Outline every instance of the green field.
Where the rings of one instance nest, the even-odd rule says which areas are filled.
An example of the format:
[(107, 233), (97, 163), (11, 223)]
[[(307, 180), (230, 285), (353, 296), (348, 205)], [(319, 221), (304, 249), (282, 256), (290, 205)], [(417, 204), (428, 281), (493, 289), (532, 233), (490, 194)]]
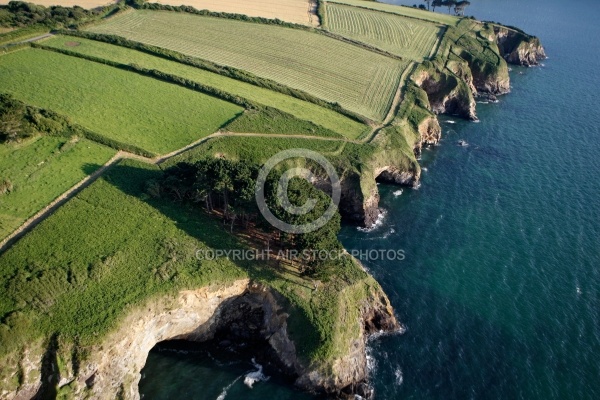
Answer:
[(93, 171), (106, 162), (115, 154), (114, 150), (84, 139), (72, 139), (46, 136), (28, 140), (20, 144), (0, 145), (0, 181), (7, 179), (13, 184), (13, 190), (9, 193), (0, 196), (0, 241), (20, 226), (23, 222)]
[(224, 131), (242, 133), (260, 133), (295, 136), (295, 135), (333, 138), (341, 140), (345, 138), (331, 130), (326, 129), (311, 122), (302, 120), (295, 119), (288, 114), (283, 113), (277, 109), (271, 108), (256, 110), (246, 110), (244, 114), (234, 120), (223, 128)]
[(434, 24), (383, 12), (373, 11), (349, 6), (334, 4), (329, 4), (327, 8), (328, 30), (346, 37), (372, 45), (399, 56), (417, 61), (427, 59), (441, 34), (442, 28)]
[(331, 141), (294, 138), (240, 137), (221, 137), (219, 138), (213, 138), (206, 142), (188, 151), (170, 159), (163, 164), (166, 167), (174, 165), (180, 162), (188, 162), (192, 163), (204, 158), (209, 157), (221, 156), (231, 160), (241, 160), (251, 163), (262, 164), (276, 153), (287, 149), (298, 148), (316, 151), (327, 157), (333, 154), (337, 154), (345, 147), (346, 143), (342, 141)]
[(128, 39), (176, 51), (223, 65), (231, 66), (303, 91), (330, 102), (337, 102), (349, 110), (375, 120), (382, 120), (388, 112), (403, 72), (408, 67), (408, 61), (403, 62), (318, 34), (295, 29), (179, 13), (142, 10), (128, 13), (112, 18), (102, 24), (94, 26), (88, 30), (98, 33), (119, 35)]
[(127, 161), (114, 167), (107, 174), (62, 207), (0, 257), (0, 280), (5, 290), (0, 299), (0, 312), (3, 322), (0, 331), (1, 354), (39, 337), (58, 332), (68, 338), (78, 337), (83, 345), (93, 342), (97, 334), (103, 334), (123, 316), (123, 310), (158, 294), (180, 289), (230, 282), (246, 274), (227, 259), (199, 262), (195, 257), (195, 249), (221, 245), (226, 248), (231, 239), (219, 226), (218, 222), (199, 215), (191, 217), (182, 210), (182, 206), (166, 201), (149, 203), (140, 199), (145, 181), (156, 177), (160, 172), (157, 167), (136, 162)]
[[(336, 112), (296, 98), (213, 73), (208, 71), (150, 55), (139, 51), (91, 40), (66, 36), (58, 36), (44, 41), (43, 44), (48, 46), (97, 57), (124, 64), (136, 64), (144, 68), (158, 70), (211, 86), (266, 106), (277, 108), (305, 121), (311, 121), (328, 129), (339, 133), (351, 139), (357, 138), (370, 128), (364, 125)], [(78, 42), (77, 46), (66, 46), (67, 42)]]
[(340, 262), (339, 269), (317, 292), (313, 290), (309, 279), (298, 276), (297, 272), (275, 267), (264, 262), (235, 263), (226, 258), (198, 261), (195, 257), (196, 250), (210, 248), (239, 248), (240, 242), (223, 231), (221, 222), (207, 216), (194, 207), (148, 196), (144, 190), (146, 181), (158, 178), (162, 172), (155, 166), (128, 160), (117, 164), (101, 178), (71, 200), (0, 256), (0, 281), (5, 291), (0, 298), (0, 356), (6, 356), (41, 338), (59, 333), (62, 342), (76, 341), (82, 348), (99, 342), (111, 329), (115, 328), (128, 311), (156, 297), (176, 293), (181, 290), (225, 284), (249, 276), (274, 288), (292, 303), (285, 311), (290, 313), (289, 333), (296, 343), (299, 357), (309, 361), (317, 359), (333, 361), (339, 355), (346, 354), (348, 343), (358, 335), (358, 324), (343, 321), (358, 321), (360, 306), (370, 290), (378, 288), (377, 283), (349, 258)]
[(448, 10), (444, 7), (439, 7), (438, 12), (431, 12), (414, 8), (382, 3), (375, 1), (347, 0), (327, 0), (328, 6), (327, 10), (329, 10), (329, 6), (333, 4), (333, 3), (344, 4), (361, 7), (397, 14), (412, 18), (424, 20), (446, 25), (455, 26), (460, 20), (461, 18), (440, 12)]
[(36, 49), (26, 49), (0, 56), (0, 91), (10, 93), (16, 98), (34, 106), (52, 110), (71, 117), (74, 122), (111, 139), (137, 146), (151, 152), (161, 154), (175, 150), (214, 132), (225, 123), (242, 112), (242, 108), (227, 102), (171, 84), (97, 63), (48, 51)]

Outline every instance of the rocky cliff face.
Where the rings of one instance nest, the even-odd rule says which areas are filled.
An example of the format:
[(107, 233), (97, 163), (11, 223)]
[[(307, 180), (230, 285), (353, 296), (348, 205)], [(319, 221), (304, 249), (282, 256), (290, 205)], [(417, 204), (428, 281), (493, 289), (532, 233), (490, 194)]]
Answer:
[(539, 39), (525, 34), (516, 30), (498, 26), (494, 28), (495, 35), (494, 39), (497, 44), (502, 55), (508, 63), (523, 66), (533, 66), (538, 65), (540, 61), (546, 58), (545, 51)]
[[(411, 82), (425, 93), (426, 100), (417, 100), (413, 97), (403, 100), (416, 103), (407, 108), (420, 108), (421, 112), (401, 116), (407, 125), (411, 126), (418, 138), (413, 144), (413, 153), (418, 156), (423, 145), (435, 145), (441, 138), (441, 129), (435, 114), (455, 115), (473, 121), (477, 121), (475, 96), (487, 96), (494, 99), (496, 95), (507, 94), (510, 90), (509, 64), (528, 66), (538, 65), (540, 60), (546, 58), (545, 52), (538, 38), (527, 35), (517, 30), (500, 26), (480, 23), (481, 32), (470, 32), (471, 36), (454, 32), (455, 38), (447, 40), (440, 48), (445, 48), (446, 56), (423, 62), (410, 77)], [(408, 163), (399, 161), (403, 157), (393, 150), (399, 146), (387, 140), (385, 134), (379, 134), (374, 141), (382, 150), (374, 160), (368, 160), (372, 169), (364, 169), (345, 182), (340, 207), (343, 216), (370, 228), (379, 218), (379, 196), (374, 179), (404, 186), (417, 186), (420, 178), (420, 169), (417, 163)]]
[(287, 332), (287, 314), (280, 295), (267, 287), (244, 279), (222, 287), (208, 287), (180, 292), (178, 296), (156, 299), (131, 312), (123, 319), (118, 328), (98, 345), (86, 350), (88, 354), (79, 365), (65, 365), (57, 362), (57, 354), (60, 350), (56, 340), (51, 339), (44, 350), (41, 343), (34, 344), (22, 354), (19, 363), (20, 371), (14, 370), (23, 381), (15, 391), (2, 391), (0, 399), (22, 399), (56, 397), (55, 383), (59, 388), (68, 385), (71, 398), (117, 399), (139, 399), (138, 384), (149, 352), (157, 343), (168, 340), (206, 341), (218, 338), (235, 342), (257, 340), (266, 344), (273, 359), (288, 375), (297, 379), (297, 385), (306, 390), (333, 394), (358, 392), (368, 376), (365, 348), (366, 340), (371, 333), (382, 330), (389, 331), (399, 328), (386, 295), (379, 291), (364, 299), (360, 320), (354, 322), (360, 326), (360, 333), (344, 356), (332, 361), (332, 366), (306, 365), (297, 357), (295, 344)]

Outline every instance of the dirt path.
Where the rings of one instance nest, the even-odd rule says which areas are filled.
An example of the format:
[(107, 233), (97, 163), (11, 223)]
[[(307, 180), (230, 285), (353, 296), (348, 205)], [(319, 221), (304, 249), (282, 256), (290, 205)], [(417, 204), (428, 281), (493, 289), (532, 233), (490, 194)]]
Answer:
[(123, 151), (119, 151), (109, 160), (105, 163), (97, 170), (80, 181), (58, 197), (49, 204), (27, 220), (18, 228), (0, 242), (0, 254), (4, 252), (24, 235), (48, 217), (56, 210), (98, 179), (105, 171), (122, 160), (126, 159), (130, 159), (152, 164), (158, 165), (171, 158), (181, 154), (213, 138), (220, 137), (233, 137), (237, 136), (242, 137), (268, 137), (287, 138), (292, 137), (304, 139), (330, 141), (336, 141), (341, 142), (343, 148), (349, 140), (343, 139), (304, 135), (265, 134), (259, 133), (247, 133), (217, 132), (200, 139), (184, 147), (167, 154), (151, 158), (144, 157), (139, 155)]
[(49, 204), (26, 221), (12, 233), (0, 242), (0, 254), (4, 251), (26, 233), (45, 219), (52, 213), (61, 206), (92, 183), (109, 168), (123, 158), (123, 152), (119, 151), (109, 160), (97, 170), (83, 179), (54, 200)]

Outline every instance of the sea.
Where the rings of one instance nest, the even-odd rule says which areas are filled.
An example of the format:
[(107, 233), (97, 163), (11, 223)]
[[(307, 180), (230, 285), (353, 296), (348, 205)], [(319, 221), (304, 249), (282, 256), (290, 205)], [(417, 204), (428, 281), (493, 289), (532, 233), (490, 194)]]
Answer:
[[(406, 330), (401, 334), (379, 336), (369, 342), (370, 378), (377, 399), (600, 399), (600, 2), (595, 0), (472, 0), (465, 14), (514, 26), (540, 37), (549, 57), (539, 68), (511, 67), (511, 92), (495, 104), (478, 103), (479, 124), (450, 117), (440, 117), (444, 137), (439, 145), (424, 151), (421, 162), (424, 169), (420, 188), (399, 190), (396, 186), (379, 185), (385, 216), (376, 228), (367, 232), (345, 225), (339, 237), (348, 250), (403, 250), (406, 258), (387, 261), (364, 261), (366, 267), (382, 285)], [(267, 377), (252, 359), (224, 362), (209, 351), (195, 353), (167, 350), (150, 352), (139, 387), (144, 399), (311, 399), (276, 376)], [(246, 375), (254, 373), (263, 377), (249, 386)], [(417, 1), (394, 1), (399, 4), (412, 4)]]

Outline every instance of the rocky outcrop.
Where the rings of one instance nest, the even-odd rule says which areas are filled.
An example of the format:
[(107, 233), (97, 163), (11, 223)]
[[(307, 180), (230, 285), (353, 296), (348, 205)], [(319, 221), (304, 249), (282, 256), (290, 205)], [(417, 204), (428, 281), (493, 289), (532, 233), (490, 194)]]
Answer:
[(546, 58), (545, 51), (539, 39), (514, 29), (498, 26), (494, 26), (495, 40), (499, 48), (501, 54), (508, 63), (523, 66), (533, 66), (538, 65), (540, 61)]
[(281, 295), (264, 285), (241, 279), (224, 286), (182, 291), (175, 297), (158, 298), (131, 312), (122, 320), (118, 328), (106, 337), (102, 343), (86, 349), (87, 355), (74, 366), (71, 359), (59, 361), (60, 345), (55, 335), (45, 346), (33, 344), (20, 355), (19, 368), (14, 371), (22, 380), (17, 391), (2, 391), (0, 399), (22, 399), (56, 397), (57, 390), (74, 398), (115, 399), (139, 399), (138, 384), (149, 352), (157, 343), (169, 340), (204, 341), (262, 343), (268, 351), (261, 354), (281, 367), (281, 371), (296, 380), (298, 386), (311, 392), (338, 393), (357, 393), (368, 377), (365, 346), (368, 337), (372, 332), (396, 330), (398, 326), (388, 299), (380, 288), (364, 299), (360, 311), (360, 318), (355, 323), (360, 326), (359, 336), (355, 338), (347, 353), (325, 365), (317, 364), (305, 365), (297, 356), (295, 343), (288, 334), (287, 327), (288, 314), (284, 306), (286, 302)]
[(305, 389), (316, 388), (322, 388), (323, 392), (336, 395), (337, 398), (356, 399), (355, 394), (365, 398), (371, 398), (373, 393), (372, 389), (368, 384), (368, 373), (366, 345), (368, 337), (375, 333), (397, 331), (401, 328), (395, 317), (387, 297), (380, 289), (371, 293), (369, 297), (364, 301), (361, 308), (359, 321), (349, 321), (360, 325), (360, 335), (350, 342), (348, 355), (338, 358), (328, 368), (332, 372), (325, 372), (319, 368), (305, 370), (299, 377), (296, 382), (298, 386)]
[(459, 79), (456, 75), (442, 71), (432, 71), (429, 69), (424, 69), (413, 78), (415, 83), (427, 93), (431, 109), (435, 114), (445, 114), (456, 115), (469, 120), (477, 120), (476, 111), (476, 103), (472, 91), (469, 87), (468, 83)]

